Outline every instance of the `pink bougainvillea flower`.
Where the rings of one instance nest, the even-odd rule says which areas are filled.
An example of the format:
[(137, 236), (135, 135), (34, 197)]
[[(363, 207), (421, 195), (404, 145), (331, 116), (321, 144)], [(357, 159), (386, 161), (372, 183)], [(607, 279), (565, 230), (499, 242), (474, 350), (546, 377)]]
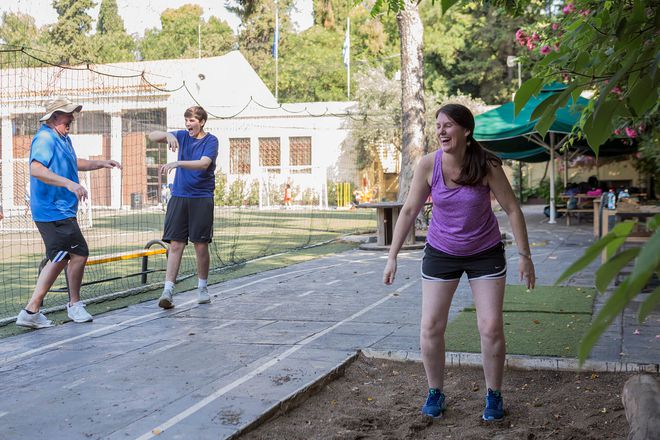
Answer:
[(590, 15), (591, 11), (587, 9), (585, 10), (580, 10), (579, 13), (581, 15), (586, 17), (586, 16)]
[(559, 43), (555, 43), (553, 46), (553, 49), (557, 52), (559, 52), (560, 51), (560, 47)]
[(528, 36), (527, 35), (523, 29), (518, 29), (516, 32), (515, 37), (516, 41), (522, 46), (526, 45), (528, 40)]
[(534, 32), (531, 37), (531, 40), (535, 42), (541, 41), (540, 40), (540, 36), (535, 32)]
[(627, 136), (632, 139), (636, 138), (638, 133), (637, 132), (634, 128), (628, 127), (626, 127), (625, 130)]
[(552, 50), (549, 45), (545, 45), (540, 48), (540, 53), (544, 55), (546, 55), (552, 52)]
[(560, 23), (552, 23), (552, 25), (551, 26), (553, 31), (557, 31), (558, 30), (560, 25), (558, 24)]
[(622, 134), (620, 133), (622, 133), (620, 129), (618, 129), (618, 128), (614, 130), (613, 134), (618, 136)]
[(622, 94), (622, 89), (618, 86), (616, 86), (612, 88), (611, 93), (615, 94), (619, 96)]
[(529, 40), (528, 40), (526, 45), (527, 49), (532, 50), (536, 47), (536, 45), (531, 39)]
[(572, 3), (568, 3), (562, 10), (562, 12), (566, 15), (571, 13), (575, 11), (576, 9), (575, 5)]

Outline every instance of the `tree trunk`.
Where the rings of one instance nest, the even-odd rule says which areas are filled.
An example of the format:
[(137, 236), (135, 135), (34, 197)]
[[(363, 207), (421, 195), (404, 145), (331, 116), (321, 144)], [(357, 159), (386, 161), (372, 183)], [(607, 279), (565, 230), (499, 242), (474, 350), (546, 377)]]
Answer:
[(622, 401), (625, 409), (625, 413), (630, 426), (628, 436), (628, 440), (651, 440), (660, 439), (660, 382), (654, 377), (650, 375), (636, 375), (627, 380), (624, 386), (622, 394)]
[(399, 177), (399, 184), (398, 201), (403, 202), (407, 196), (411, 185), (414, 169), (426, 150), (424, 133), (425, 125), (425, 110), (423, 72), (423, 28), (416, 0), (404, 0), (404, 8), (397, 15), (397, 21), (400, 35), (401, 57), (402, 116), (402, 134), (401, 165)]

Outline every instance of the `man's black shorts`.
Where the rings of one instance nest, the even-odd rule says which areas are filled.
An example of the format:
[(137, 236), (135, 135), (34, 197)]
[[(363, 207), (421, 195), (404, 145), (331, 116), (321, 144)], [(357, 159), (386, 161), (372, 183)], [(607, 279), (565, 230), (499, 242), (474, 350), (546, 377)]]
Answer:
[(168, 203), (165, 221), (163, 241), (167, 242), (176, 241), (181, 241), (187, 243), (189, 238), (191, 242), (204, 243), (212, 243), (213, 227), (214, 205), (213, 198), (193, 198), (175, 197), (173, 196)]
[(454, 256), (441, 251), (434, 248), (427, 243), (425, 249), (421, 270), (423, 279), (431, 281), (450, 281), (459, 280), (464, 272), (466, 272), (469, 280), (488, 279), (498, 279), (506, 276), (506, 261), (504, 249), (504, 244), (500, 242), (496, 245), (479, 253), (469, 256)]
[(83, 236), (75, 217), (49, 222), (35, 222), (44, 242), (46, 249), (46, 257), (53, 262), (58, 262), (70, 258), (69, 254), (73, 254), (87, 257), (89, 253), (87, 242)]

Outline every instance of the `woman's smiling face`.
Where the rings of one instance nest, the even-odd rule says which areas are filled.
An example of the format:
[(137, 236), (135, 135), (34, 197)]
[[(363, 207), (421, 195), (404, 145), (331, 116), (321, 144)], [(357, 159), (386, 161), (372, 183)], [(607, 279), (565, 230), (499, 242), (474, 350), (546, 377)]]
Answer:
[(454, 153), (465, 148), (468, 136), (470, 135), (470, 131), (459, 125), (447, 115), (441, 112), (439, 112), (436, 121), (436, 133), (440, 146), (445, 153)]

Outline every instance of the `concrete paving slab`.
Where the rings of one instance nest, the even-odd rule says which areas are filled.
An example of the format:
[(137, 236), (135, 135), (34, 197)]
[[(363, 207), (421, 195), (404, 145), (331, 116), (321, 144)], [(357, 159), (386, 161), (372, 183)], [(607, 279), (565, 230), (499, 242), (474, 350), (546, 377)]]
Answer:
[[(212, 304), (197, 306), (195, 290), (176, 294), (174, 310), (161, 311), (153, 300), (103, 315), (90, 324), (68, 324), (7, 338), (0, 345), (0, 415), (0, 439), (13, 438), (49, 439), (208, 439), (229, 438), (262, 418), (342, 366), (358, 349), (399, 359), (419, 360), (419, 324), (421, 300), (420, 263), (422, 250), (401, 253), (396, 284), (384, 287), (381, 280), (386, 254), (355, 250), (211, 286)], [(637, 324), (634, 310), (629, 310), (616, 320), (595, 348), (587, 366), (604, 371), (657, 371), (660, 357), (660, 318), (656, 312), (643, 324)], [(539, 284), (552, 284), (592, 240), (589, 226), (550, 226), (534, 212), (527, 214), (529, 233)], [(508, 366), (522, 368), (576, 369), (577, 361), (569, 359), (508, 356)], [(464, 278), (457, 289), (450, 312), (450, 319), (472, 303), (469, 286)], [(507, 282), (517, 283), (518, 254), (514, 246), (506, 249), (508, 264)], [(480, 364), (480, 354), (448, 353), (449, 364)], [(593, 286), (593, 272), (571, 277), (565, 284)], [(594, 307), (599, 310), (607, 296), (598, 296)], [(511, 233), (506, 220), (499, 215), (503, 231)]]

